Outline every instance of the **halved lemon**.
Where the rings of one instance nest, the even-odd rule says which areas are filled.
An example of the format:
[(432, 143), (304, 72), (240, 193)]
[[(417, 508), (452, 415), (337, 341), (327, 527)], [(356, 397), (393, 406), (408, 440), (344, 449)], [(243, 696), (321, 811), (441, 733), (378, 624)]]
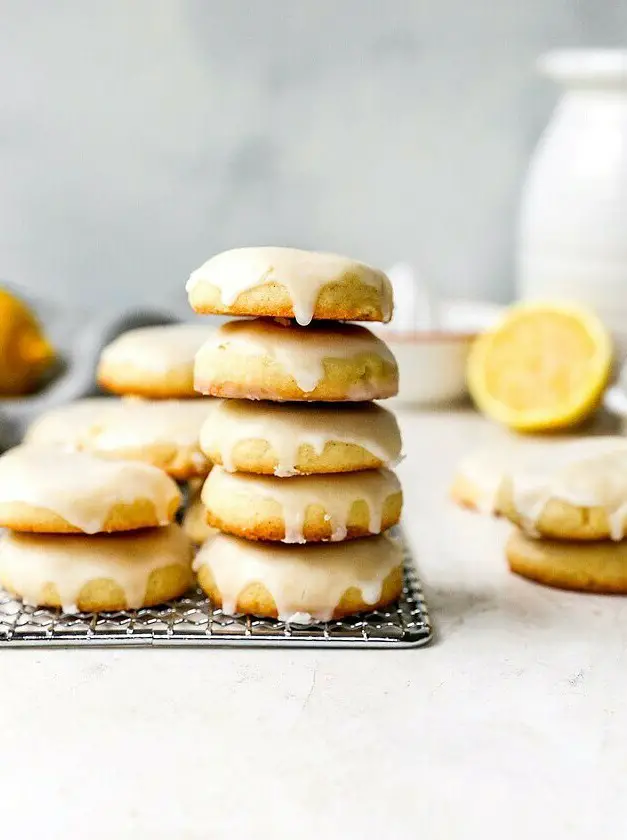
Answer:
[(476, 340), (469, 354), (467, 373), (469, 389), (478, 408), (491, 418), (517, 431), (538, 431), (564, 428), (579, 423), (596, 408), (609, 376), (612, 360), (612, 341), (606, 328), (594, 313), (582, 307), (564, 303), (526, 303), (513, 306), (494, 327)]

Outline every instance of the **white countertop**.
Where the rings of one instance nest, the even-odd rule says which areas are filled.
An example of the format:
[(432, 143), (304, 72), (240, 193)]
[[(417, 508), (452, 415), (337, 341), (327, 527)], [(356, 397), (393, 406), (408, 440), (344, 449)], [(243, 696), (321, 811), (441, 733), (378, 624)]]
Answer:
[(551, 838), (623, 837), (627, 828), (627, 599), (562, 593), (518, 579), (507, 572), (502, 550), (507, 524), (457, 509), (446, 497), (449, 479), (460, 455), (496, 432), (476, 415), (461, 412), (405, 415), (402, 419), (408, 457), (399, 470), (405, 486), (405, 526), (414, 545), (437, 632), (435, 644), (425, 649), (391, 651), (293, 650), (11, 650), (0, 653), (0, 811), (2, 836), (58, 838), (212, 840), (229, 837), (311, 840), (384, 836), (452, 840), (480, 837)]

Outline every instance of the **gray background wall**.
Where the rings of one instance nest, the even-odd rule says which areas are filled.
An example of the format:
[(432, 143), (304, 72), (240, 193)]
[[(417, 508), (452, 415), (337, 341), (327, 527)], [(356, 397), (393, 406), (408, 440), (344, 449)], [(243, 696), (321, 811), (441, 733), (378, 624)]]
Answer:
[(526, 161), (557, 94), (532, 72), (535, 56), (550, 46), (618, 44), (627, 37), (627, 3), (599, 0), (159, 0), (0, 0), (0, 275), (43, 295), (95, 306), (181, 302), (187, 273), (217, 250), (240, 244), (291, 244), (349, 253), (384, 267), (399, 259), (415, 262), (445, 294), (506, 299), (512, 294), (512, 249), (517, 197)]

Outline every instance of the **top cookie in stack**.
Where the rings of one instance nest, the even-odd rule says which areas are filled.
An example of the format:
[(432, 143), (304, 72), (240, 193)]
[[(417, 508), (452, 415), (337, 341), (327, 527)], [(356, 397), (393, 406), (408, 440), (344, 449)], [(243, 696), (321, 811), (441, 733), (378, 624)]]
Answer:
[(191, 307), (198, 313), (209, 314), (279, 317), (293, 319), (302, 326), (307, 326), (313, 320), (352, 321), (389, 321), (392, 315), (393, 299), (391, 283), (383, 272), (342, 256), (280, 247), (250, 247), (230, 250), (216, 255), (192, 273), (186, 287)]
[[(354, 537), (373, 537), (398, 522), (403, 499), (397, 479), (388, 468), (400, 455), (400, 437), (393, 414), (364, 402), (395, 395), (399, 383), (396, 363), (387, 346), (364, 327), (333, 322), (348, 320), (388, 321), (393, 310), (390, 280), (381, 272), (343, 257), (284, 248), (244, 248), (218, 255), (192, 274), (187, 288), (192, 306), (199, 312), (263, 317), (227, 323), (197, 352), (194, 383), (199, 392), (248, 402), (216, 403), (201, 434), (201, 448), (223, 466), (216, 466), (201, 491), (209, 523), (224, 532), (207, 540), (196, 560), (200, 583), (211, 598), (228, 612), (243, 612), (289, 620), (323, 620), (384, 605), (398, 597), (402, 583), (402, 559), (399, 547), (383, 535), (365, 545)], [(353, 406), (314, 406), (314, 402), (349, 402)], [(280, 543), (303, 544), (290, 548)]]

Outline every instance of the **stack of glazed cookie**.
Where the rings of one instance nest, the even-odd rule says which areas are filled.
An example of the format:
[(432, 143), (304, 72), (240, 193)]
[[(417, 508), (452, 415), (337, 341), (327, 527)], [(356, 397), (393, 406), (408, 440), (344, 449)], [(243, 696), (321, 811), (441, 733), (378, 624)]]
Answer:
[(174, 481), (158, 468), (138, 461), (113, 461), (85, 452), (71, 452), (56, 448), (22, 445), (0, 456), (0, 527), (9, 529), (0, 539), (0, 586), (32, 606), (60, 607), (64, 612), (119, 610), (156, 605), (182, 595), (192, 584), (191, 542), (173, 521), (181, 500), (180, 493)]
[(627, 594), (627, 440), (619, 437), (599, 437), (559, 443), (550, 454), (545, 451), (504, 477), (498, 493), (498, 510), (518, 527), (507, 543), (506, 553), (512, 571), (547, 585), (574, 590)]
[(252, 316), (253, 320), (228, 321), (198, 352), (195, 365), (195, 388), (216, 398), (201, 433), (201, 449), (215, 465), (201, 491), (206, 523), (213, 528), (194, 561), (200, 584), (213, 602), (228, 613), (245, 613), (291, 621), (327, 620), (389, 604), (397, 598), (402, 588), (402, 551), (394, 539), (383, 533), (400, 519), (402, 496), (397, 478), (388, 468), (400, 458), (401, 440), (394, 416), (371, 402), (397, 394), (398, 370), (391, 352), (370, 330), (344, 321), (385, 321), (391, 317), (392, 297), (389, 281), (383, 273), (342, 257), (283, 248), (245, 248), (219, 254), (193, 273), (187, 286), (192, 307), (200, 313)]

